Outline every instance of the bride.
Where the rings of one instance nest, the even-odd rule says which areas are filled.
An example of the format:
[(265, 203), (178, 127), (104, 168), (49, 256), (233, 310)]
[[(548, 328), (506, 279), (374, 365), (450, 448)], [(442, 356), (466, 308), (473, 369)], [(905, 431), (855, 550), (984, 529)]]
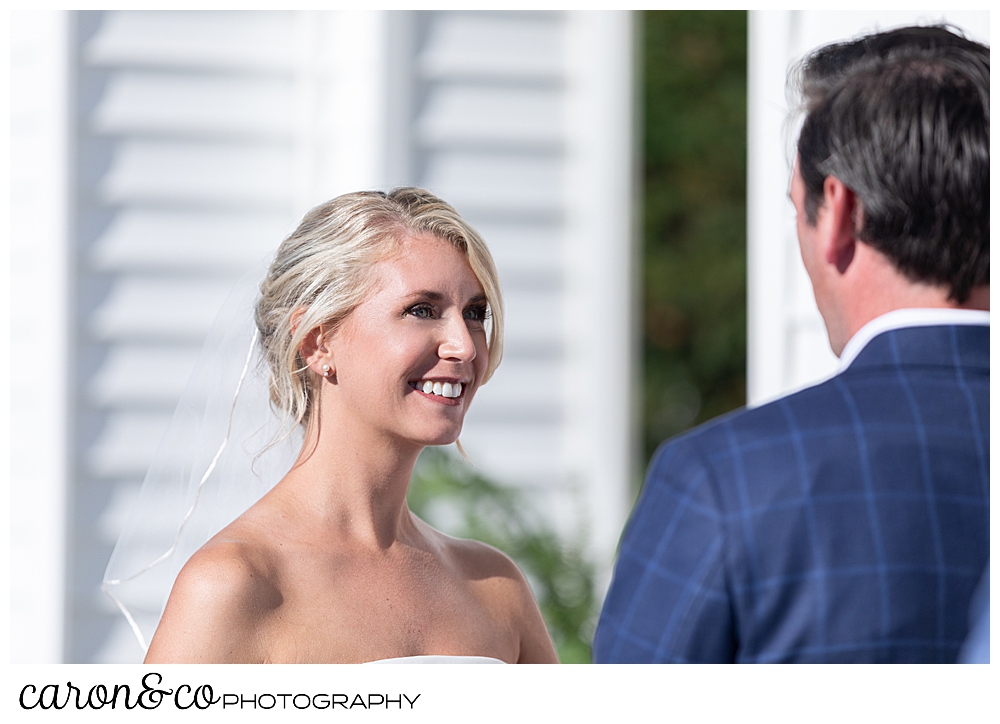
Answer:
[(355, 663), (426, 656), (485, 657), (509, 663), (558, 662), (536, 603), (520, 571), (505, 555), (486, 545), (441, 534), (410, 512), (405, 498), (414, 464), (423, 447), (456, 442), (475, 393), (499, 365), (502, 346), (501, 292), (490, 253), (478, 235), (450, 206), (422, 189), (404, 188), (389, 193), (365, 192), (343, 195), (312, 210), (281, 245), (264, 280), (255, 313), (260, 350), (269, 368), (271, 405), (287, 420), (286, 429), (304, 428), (304, 444), (292, 468), (269, 492), (193, 554), (177, 576), (145, 662), (298, 662)]

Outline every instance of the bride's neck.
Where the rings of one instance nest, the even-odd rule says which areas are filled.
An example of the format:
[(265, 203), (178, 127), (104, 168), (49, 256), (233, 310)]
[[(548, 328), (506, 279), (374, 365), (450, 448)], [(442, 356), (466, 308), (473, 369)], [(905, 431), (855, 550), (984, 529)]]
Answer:
[(406, 494), (414, 466), (422, 446), (400, 440), (346, 420), (339, 420), (334, 413), (316, 415), (307, 427), (302, 452), (282, 484), (304, 508), (304, 512), (335, 534), (370, 540), (380, 545), (390, 545), (411, 522), (406, 502)]

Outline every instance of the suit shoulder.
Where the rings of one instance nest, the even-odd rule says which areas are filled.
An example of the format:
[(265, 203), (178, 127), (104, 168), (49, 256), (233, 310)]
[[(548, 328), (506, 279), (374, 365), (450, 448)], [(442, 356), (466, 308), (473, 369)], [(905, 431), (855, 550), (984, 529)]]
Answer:
[[(738, 437), (745, 433), (759, 433), (784, 426), (784, 415), (780, 407), (792, 398), (809, 391), (804, 390), (794, 395), (776, 400), (757, 407), (743, 407), (714, 418), (663, 442), (659, 445), (653, 459), (668, 456), (712, 455), (715, 451), (732, 445)], [(791, 404), (798, 404), (797, 400)]]
[(840, 395), (836, 387), (839, 376), (835, 376), (753, 407), (744, 406), (707, 421), (666, 441), (664, 444), (673, 443), (699, 445), (723, 435), (727, 435), (733, 430), (756, 429), (780, 426), (785, 415), (784, 410), (789, 407), (795, 409), (812, 406)]
[(691, 466), (714, 468), (719, 461), (730, 458), (738, 451), (748, 451), (767, 445), (804, 429), (841, 425), (848, 414), (835, 377), (753, 408), (744, 407), (715, 418), (664, 442), (659, 446), (650, 463), (651, 474), (669, 470), (673, 474), (681, 473), (690, 478)]

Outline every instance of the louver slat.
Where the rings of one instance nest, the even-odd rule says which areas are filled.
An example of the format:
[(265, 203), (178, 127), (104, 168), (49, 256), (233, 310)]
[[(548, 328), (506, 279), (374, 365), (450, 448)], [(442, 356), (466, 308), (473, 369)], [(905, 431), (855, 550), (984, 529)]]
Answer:
[(565, 63), (562, 44), (562, 19), (558, 13), (534, 13), (518, 17), (493, 13), (441, 13), (430, 19), (426, 43), (418, 61), (421, 77), (427, 81), (463, 79), (547, 82), (559, 82), (563, 79)]
[(242, 145), (225, 143), (216, 144), (170, 141), (130, 140), (117, 143), (111, 166), (99, 187), (102, 201), (108, 204), (179, 204), (201, 208), (210, 207), (275, 208), (287, 207), (290, 201), (292, 159), (290, 148)]
[[(112, 348), (97, 374), (92, 378), (89, 393), (90, 399), (95, 406), (124, 408), (153, 406), (161, 408), (170, 408), (180, 396), (197, 359), (198, 349), (196, 345), (184, 346), (121, 344)], [(150, 384), (150, 380), (155, 380), (155, 384)]]
[(288, 216), (280, 213), (230, 212), (163, 211), (145, 208), (126, 208), (118, 213), (89, 253), (89, 260), (94, 269), (106, 272), (177, 271), (193, 273), (218, 272), (236, 273), (248, 267), (273, 250), (278, 242), (289, 230)]
[(141, 480), (158, 445), (165, 432), (171, 416), (169, 412), (153, 413), (118, 411), (110, 418), (97, 439), (89, 448), (85, 456), (85, 465), (89, 474), (104, 478), (117, 478), (126, 477)]
[(158, 12), (106, 12), (99, 30), (82, 51), (83, 58), (89, 65), (102, 66), (173, 68), (192, 69), (199, 72), (238, 71), (252, 71), (268, 75), (291, 72), (294, 66), (292, 14), (284, 12)]
[(562, 213), (562, 164), (558, 157), (548, 157), (535, 154), (492, 153), (485, 151), (442, 151), (427, 155), (424, 183), (449, 201), (461, 211), (470, 215), (493, 217), (503, 215), (516, 220), (525, 216), (544, 219), (560, 218)]
[(198, 340), (203, 338), (232, 286), (232, 280), (201, 280), (182, 277), (168, 278), (150, 278), (128, 275), (117, 281), (104, 301), (93, 313), (90, 327), (96, 339), (109, 342), (136, 339), (157, 340)]
[(289, 82), (275, 79), (216, 76), (203, 77), (189, 73), (183, 74), (122, 72), (115, 74), (109, 79), (100, 105), (91, 118), (94, 133), (111, 134), (169, 134), (174, 136), (219, 137), (228, 140), (235, 138), (292, 140), (294, 95)]
[(515, 149), (559, 150), (563, 141), (560, 97), (549, 88), (493, 88), (462, 84), (434, 89), (428, 98), (417, 129), (419, 141), (426, 147), (444, 148), (474, 144)]

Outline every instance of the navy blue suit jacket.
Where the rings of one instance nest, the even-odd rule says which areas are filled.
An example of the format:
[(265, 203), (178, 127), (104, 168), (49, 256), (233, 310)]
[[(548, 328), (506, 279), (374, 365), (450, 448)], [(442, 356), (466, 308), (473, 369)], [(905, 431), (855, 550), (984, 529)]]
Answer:
[(663, 444), (653, 458), (642, 494), (624, 535), (615, 572), (594, 640), (594, 660), (605, 662), (954, 662), (967, 633), (970, 598), (989, 557), (989, 328), (985, 326), (935, 326), (893, 330), (874, 337), (844, 372), (821, 384), (760, 407), (730, 414)]

